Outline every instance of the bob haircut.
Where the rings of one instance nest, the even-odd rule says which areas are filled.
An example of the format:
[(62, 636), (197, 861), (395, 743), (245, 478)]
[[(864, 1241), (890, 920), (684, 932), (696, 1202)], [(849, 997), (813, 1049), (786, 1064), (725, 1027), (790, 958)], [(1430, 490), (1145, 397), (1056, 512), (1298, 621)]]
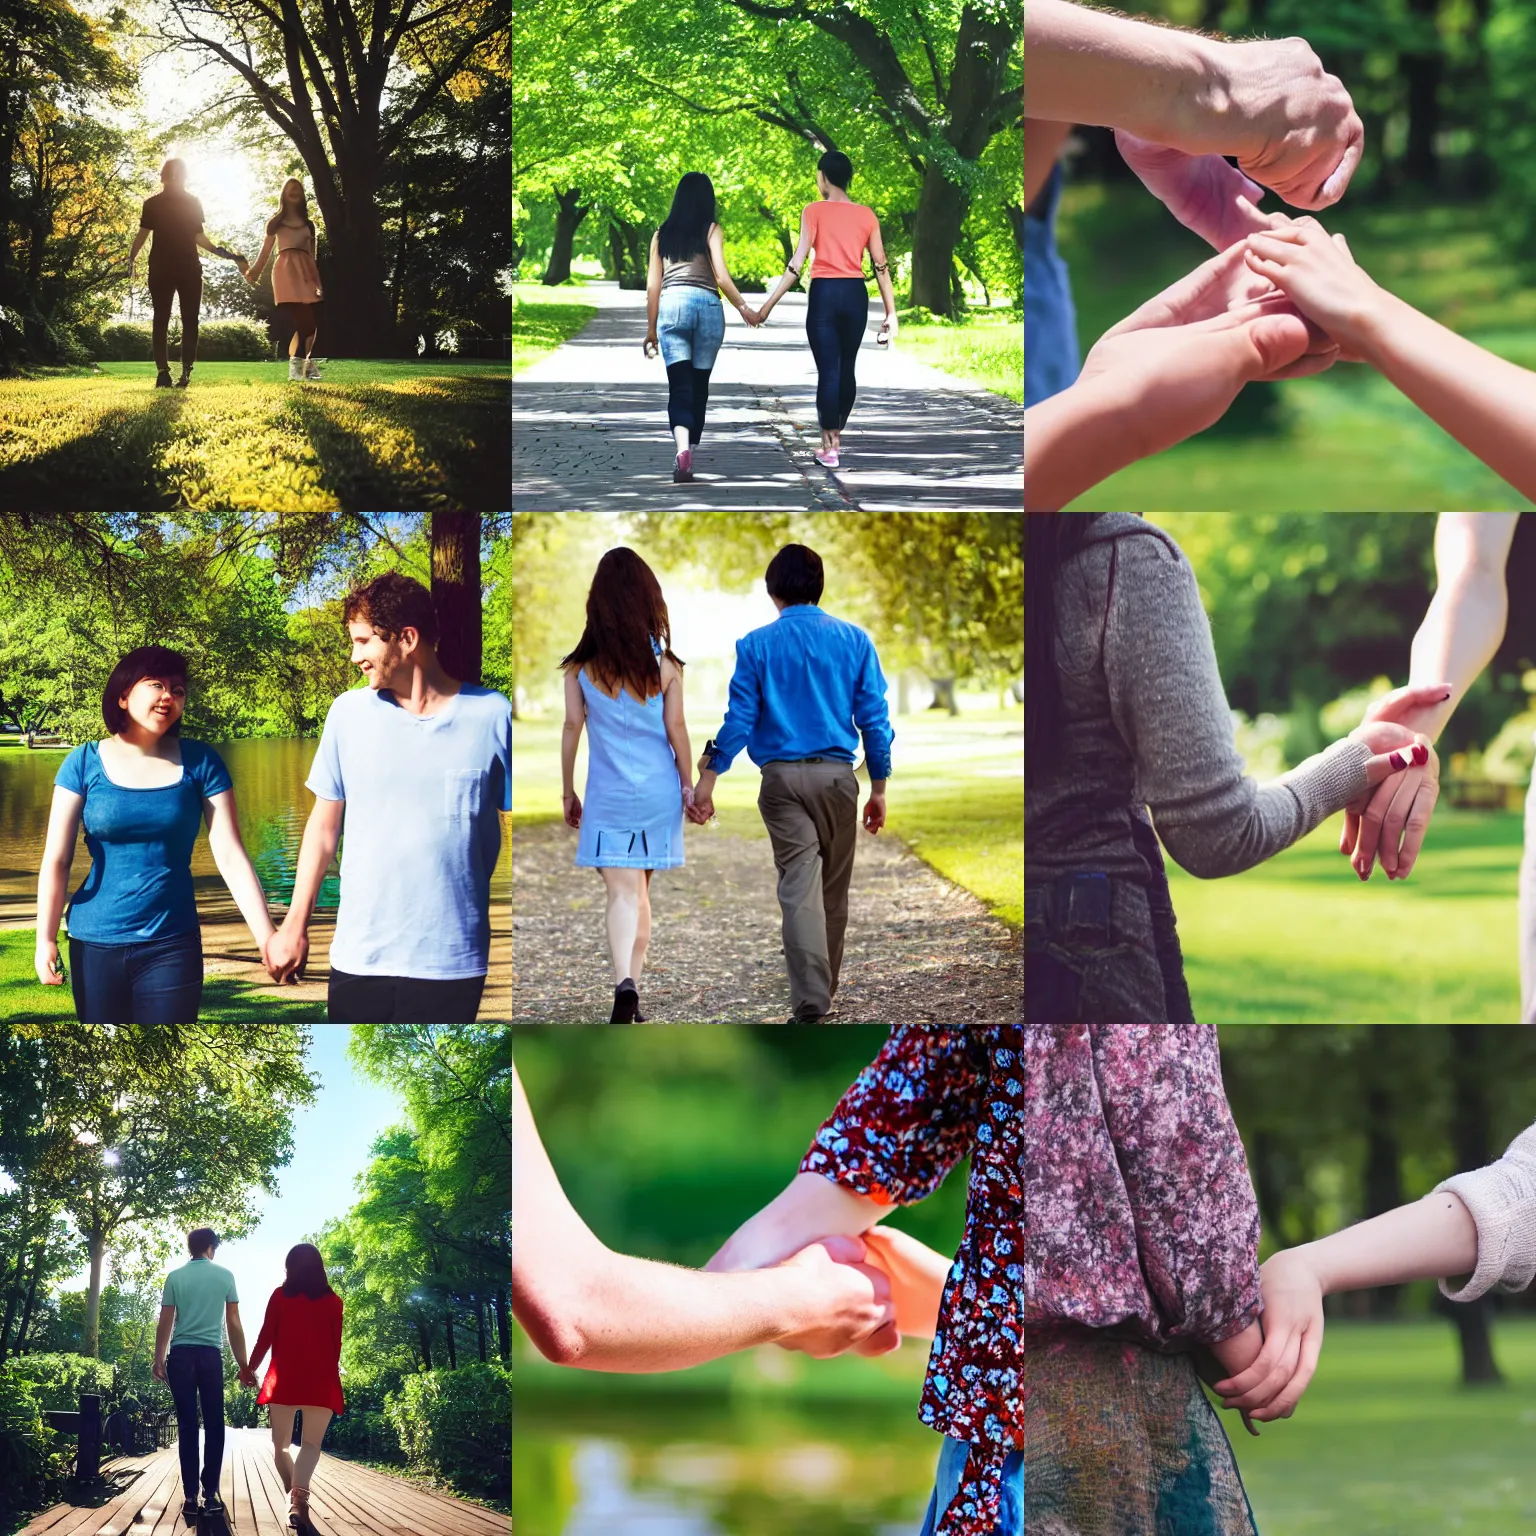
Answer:
[(188, 1251), (195, 1259), (205, 1250), (218, 1248), (219, 1241), (213, 1229), (206, 1227), (201, 1227), (190, 1232), (187, 1238)]
[(687, 261), (707, 249), (709, 227), (717, 221), (715, 193), (711, 179), (702, 172), (687, 172), (679, 180), (668, 216), (659, 228), (657, 250), (664, 260)]
[[(185, 689), (188, 677), (187, 658), (182, 653), (154, 644), (132, 649), (118, 661), (107, 682), (102, 697), (102, 713), (108, 732), (117, 736), (127, 727), (129, 715), (118, 701), (143, 679), (154, 678), (164, 682), (179, 680)], [(170, 729), (172, 734), (180, 734), (181, 722), (179, 718)]]
[(824, 588), (823, 561), (815, 551), (801, 544), (789, 544), (780, 549), (770, 562), (765, 573), (767, 592), (787, 606), (818, 603)]
[(853, 172), (852, 163), (848, 156), (838, 151), (832, 150), (826, 152), (820, 157), (817, 167), (830, 183), (841, 189), (846, 190), (851, 180)]
[(286, 1296), (304, 1295), (314, 1299), (334, 1293), (327, 1276), (323, 1258), (318, 1248), (311, 1244), (301, 1243), (290, 1249), (285, 1260), (286, 1279), (282, 1289)]
[(415, 628), (423, 644), (436, 647), (439, 634), (437, 616), (430, 592), (420, 582), (391, 570), (348, 592), (344, 605), (344, 624), (359, 621), (368, 623), (379, 633), (389, 639), (396, 639), (405, 627)]

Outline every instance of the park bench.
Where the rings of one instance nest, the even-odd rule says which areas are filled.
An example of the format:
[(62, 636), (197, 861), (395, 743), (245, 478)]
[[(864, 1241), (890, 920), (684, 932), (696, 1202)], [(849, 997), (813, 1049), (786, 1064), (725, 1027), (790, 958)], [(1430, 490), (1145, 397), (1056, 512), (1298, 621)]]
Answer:
[(89, 1484), (99, 1478), (103, 1430), (100, 1395), (94, 1394), (80, 1394), (78, 1411), (49, 1411), (44, 1414), (48, 1427), (62, 1434), (73, 1435), (77, 1438), (76, 1479)]

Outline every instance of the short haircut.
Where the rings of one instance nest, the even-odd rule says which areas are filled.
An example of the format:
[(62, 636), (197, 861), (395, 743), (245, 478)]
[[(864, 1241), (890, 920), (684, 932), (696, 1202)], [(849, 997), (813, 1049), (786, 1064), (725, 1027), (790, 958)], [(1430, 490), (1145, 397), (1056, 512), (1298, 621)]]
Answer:
[(213, 1229), (206, 1227), (201, 1227), (189, 1233), (187, 1239), (188, 1248), (191, 1255), (195, 1258), (208, 1248), (217, 1248), (219, 1241)]
[(407, 627), (415, 628), (423, 643), (435, 647), (439, 634), (437, 617), (430, 591), (419, 582), (392, 570), (348, 592), (344, 606), (344, 622), (349, 624), (355, 620), (366, 622), (386, 638), (394, 639)]
[[(129, 718), (127, 712), (117, 701), (145, 677), (152, 677), (163, 681), (180, 680), (185, 688), (189, 668), (184, 654), (153, 643), (131, 650), (118, 661), (108, 680), (102, 696), (102, 715), (108, 731), (115, 736), (125, 729)], [(181, 722), (179, 718), (171, 728), (171, 734), (179, 734)]]
[(770, 562), (764, 575), (768, 594), (786, 605), (815, 604), (820, 600), (824, 586), (823, 561), (815, 551), (802, 544), (789, 544), (780, 549)]
[(166, 160), (162, 166), (160, 176), (163, 183), (168, 183), (174, 174), (179, 174), (184, 180), (186, 172), (185, 163), (179, 158), (173, 157)]
[(829, 182), (841, 189), (846, 190), (852, 178), (853, 170), (851, 161), (847, 155), (835, 150), (829, 150), (821, 156), (817, 167)]

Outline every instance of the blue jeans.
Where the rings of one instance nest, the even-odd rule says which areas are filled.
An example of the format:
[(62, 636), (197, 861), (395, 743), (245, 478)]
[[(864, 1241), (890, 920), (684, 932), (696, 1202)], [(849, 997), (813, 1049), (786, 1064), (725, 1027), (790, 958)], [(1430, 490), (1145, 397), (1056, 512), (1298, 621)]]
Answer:
[[(939, 1458), (935, 1487), (920, 1536), (934, 1536), (938, 1521), (957, 1491), (971, 1446), (946, 1436)], [(1024, 1536), (1023, 1503), (1023, 1453), (1016, 1451), (1009, 1454), (1004, 1464), (998, 1522), (994, 1529), (994, 1536)]]
[(200, 932), (192, 931), (127, 945), (102, 945), (70, 937), (69, 944), (72, 989), (77, 1016), (80, 1022), (160, 1024), (197, 1022), (204, 976)]
[(809, 288), (806, 327), (808, 340), (818, 370), (817, 405), (819, 424), (823, 429), (841, 429), (847, 422), (856, 397), (855, 362), (868, 319), (869, 299), (863, 278), (813, 277)]
[(179, 1345), (171, 1347), (166, 1362), (167, 1381), (173, 1397), (177, 1419), (179, 1456), (185, 1499), (196, 1499), (198, 1484), (198, 1411), (201, 1404), (205, 1442), (203, 1459), (202, 1488), (209, 1496), (218, 1492), (225, 1440), (223, 1363), (221, 1350), (212, 1346)]
[(685, 361), (702, 370), (711, 370), (724, 338), (723, 310), (719, 296), (711, 290), (695, 286), (679, 285), (661, 290), (659, 303), (657, 335), (663, 362), (668, 366)]
[(1061, 187), (1062, 171), (1058, 164), (1025, 220), (1025, 403), (1028, 407), (1065, 390), (1078, 376), (1079, 363), (1075, 315), (1068, 269), (1055, 245), (1055, 222)]

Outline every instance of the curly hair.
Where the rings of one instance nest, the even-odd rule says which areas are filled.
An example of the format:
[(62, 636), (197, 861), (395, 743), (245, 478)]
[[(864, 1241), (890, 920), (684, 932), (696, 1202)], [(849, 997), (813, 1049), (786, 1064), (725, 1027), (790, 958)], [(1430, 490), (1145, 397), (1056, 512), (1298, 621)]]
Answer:
[(436, 611), (429, 590), (418, 581), (391, 570), (348, 592), (344, 605), (344, 623), (350, 624), (355, 620), (368, 623), (379, 633), (389, 639), (395, 639), (405, 627), (415, 628), (422, 642), (433, 647), (437, 644), (439, 633)]

